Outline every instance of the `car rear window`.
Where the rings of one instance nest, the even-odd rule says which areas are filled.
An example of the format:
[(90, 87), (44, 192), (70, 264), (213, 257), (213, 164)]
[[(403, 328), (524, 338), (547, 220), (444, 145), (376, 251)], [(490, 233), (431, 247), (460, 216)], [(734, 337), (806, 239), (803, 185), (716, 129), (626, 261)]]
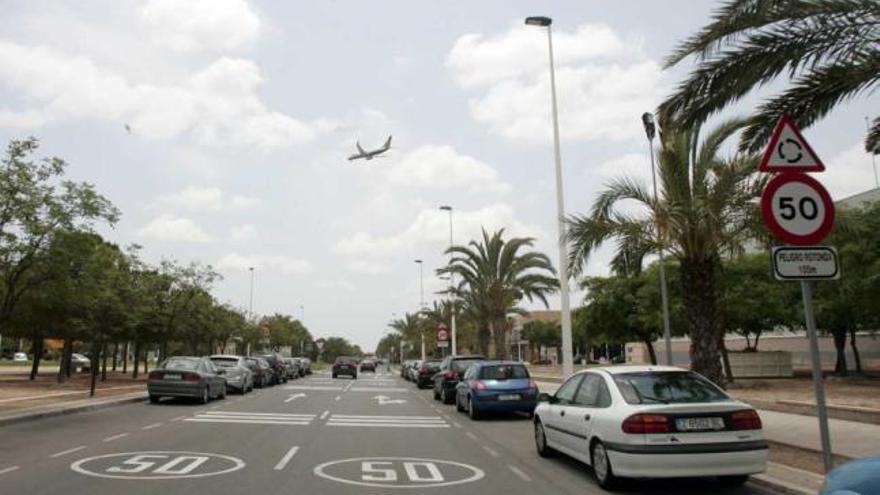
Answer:
[(336, 364), (355, 364), (355, 359), (353, 358), (344, 357), (340, 357), (336, 359)]
[(453, 360), (451, 364), (453, 369), (457, 372), (461, 373), (465, 372), (474, 362), (484, 360), (480, 358), (473, 358), (471, 359), (457, 359)]
[(238, 358), (211, 358), (211, 360), (216, 366), (225, 367), (235, 367), (238, 363)]
[(661, 404), (684, 403), (715, 402), (732, 400), (724, 392), (707, 380), (692, 372), (641, 372), (639, 373), (630, 373), (614, 374), (614, 381), (627, 403), (632, 404)]
[(479, 378), (489, 380), (527, 379), (529, 376), (528, 372), (524, 366), (520, 365), (492, 365), (482, 367), (480, 370)]
[(176, 359), (172, 358), (167, 360), (162, 367), (165, 369), (174, 370), (186, 370), (191, 371), (197, 369), (199, 361), (195, 359)]

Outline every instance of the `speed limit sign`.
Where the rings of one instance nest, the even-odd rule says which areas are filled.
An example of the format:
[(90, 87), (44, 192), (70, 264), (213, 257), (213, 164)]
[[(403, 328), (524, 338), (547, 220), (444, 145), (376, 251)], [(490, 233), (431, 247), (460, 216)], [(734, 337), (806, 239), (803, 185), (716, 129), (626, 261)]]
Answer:
[(818, 181), (803, 173), (789, 173), (779, 174), (769, 182), (764, 190), (761, 200), (763, 219), (770, 230), (778, 239), (793, 245), (803, 246), (817, 244), (829, 234), (834, 222), (834, 205), (828, 192)]

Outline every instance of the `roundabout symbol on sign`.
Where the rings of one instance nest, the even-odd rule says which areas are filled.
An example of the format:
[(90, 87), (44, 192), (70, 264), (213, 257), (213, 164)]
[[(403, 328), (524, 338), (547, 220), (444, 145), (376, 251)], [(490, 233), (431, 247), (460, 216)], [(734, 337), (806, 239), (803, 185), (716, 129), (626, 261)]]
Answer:
[(834, 222), (834, 205), (828, 192), (818, 181), (803, 173), (784, 173), (775, 177), (767, 184), (761, 199), (762, 215), (768, 227), (777, 238), (790, 244), (801, 246), (817, 244), (829, 234)]

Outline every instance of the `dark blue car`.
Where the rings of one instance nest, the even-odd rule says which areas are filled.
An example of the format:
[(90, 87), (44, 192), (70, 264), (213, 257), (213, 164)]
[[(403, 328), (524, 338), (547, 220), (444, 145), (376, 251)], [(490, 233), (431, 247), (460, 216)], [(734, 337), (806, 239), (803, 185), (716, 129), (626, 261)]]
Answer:
[(456, 407), (458, 411), (468, 413), (471, 419), (478, 419), (483, 413), (494, 412), (523, 412), (532, 415), (537, 403), (538, 389), (522, 362), (512, 361), (479, 361), (472, 364), (456, 387)]

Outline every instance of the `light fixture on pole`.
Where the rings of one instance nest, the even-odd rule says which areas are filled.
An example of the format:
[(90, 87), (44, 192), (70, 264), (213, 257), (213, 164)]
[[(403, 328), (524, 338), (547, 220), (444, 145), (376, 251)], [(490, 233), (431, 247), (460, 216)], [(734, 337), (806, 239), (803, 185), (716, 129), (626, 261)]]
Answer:
[(568, 256), (566, 240), (566, 230), (563, 185), (556, 89), (552, 36), (552, 18), (541, 16), (533, 16), (525, 19), (525, 25), (546, 27), (548, 39), (552, 118), (554, 146), (556, 183), (559, 261), (559, 275), (561, 302), (562, 346), (563, 361), (562, 366), (564, 377), (573, 374), (573, 346), (568, 279)]
[[(420, 283), (420, 295), (419, 310), (417, 313), (417, 324), (421, 325), (421, 320), (422, 312), (425, 308), (424, 299), (424, 290), (423, 267), (423, 260), (417, 259), (413, 261), (419, 265)], [(424, 329), (419, 329), (419, 331), (421, 342), (421, 358), (423, 362), (426, 358), (426, 353), (424, 337)]]
[[(659, 246), (659, 268), (661, 288), (661, 297), (663, 320), (666, 361), (666, 365), (673, 365), (671, 340), (671, 333), (669, 307), (667, 285), (665, 269), (665, 252), (663, 239), (659, 220), (656, 219), (657, 210), (655, 206), (655, 224), (657, 239)], [(656, 135), (656, 126), (653, 115), (649, 112), (645, 112), (642, 116), (642, 121), (649, 144), (649, 152), (651, 165), (653, 188), (653, 193), (655, 204), (659, 203), (653, 142)]]
[[(456, 319), (456, 299), (453, 292), (454, 286), (454, 274), (449, 271), (449, 290), (451, 305), (450, 329), (451, 331), (451, 349), (450, 354), (454, 357), (457, 353), (457, 342)], [(453, 246), (453, 206), (446, 205), (440, 206), (440, 210), (447, 211), (449, 212), (449, 244), (450, 250)], [(451, 267), (453, 255), (451, 251), (449, 254), (449, 266)]]

